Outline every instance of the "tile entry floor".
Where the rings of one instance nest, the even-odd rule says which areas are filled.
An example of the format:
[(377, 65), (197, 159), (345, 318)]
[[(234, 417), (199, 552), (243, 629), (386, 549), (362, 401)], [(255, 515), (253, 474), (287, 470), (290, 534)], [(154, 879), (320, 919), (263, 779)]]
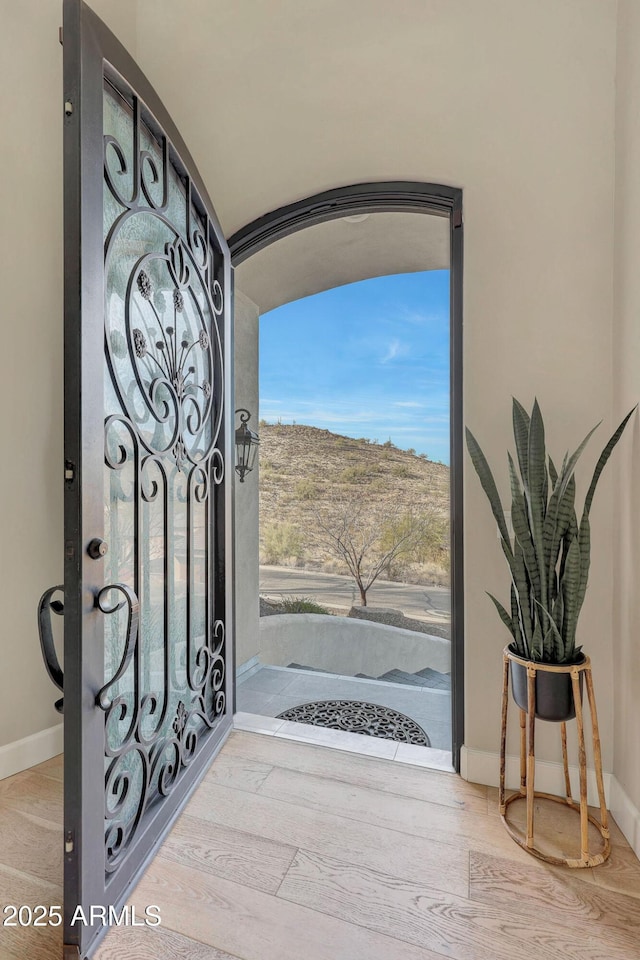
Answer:
[[(246, 713), (274, 718), (289, 708), (312, 701), (341, 699), (374, 703), (400, 712), (416, 721), (428, 735), (432, 748), (443, 751), (451, 751), (451, 698), (448, 690), (412, 686), (284, 667), (259, 665), (256, 669), (238, 677), (236, 710)], [(373, 739), (363, 735), (355, 734), (363, 740)]]

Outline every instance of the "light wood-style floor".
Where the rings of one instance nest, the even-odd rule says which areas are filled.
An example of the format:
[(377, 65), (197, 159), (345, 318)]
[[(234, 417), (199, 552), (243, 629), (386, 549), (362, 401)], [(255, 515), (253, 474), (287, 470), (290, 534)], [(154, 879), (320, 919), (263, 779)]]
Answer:
[[(442, 960), (636, 960), (640, 957), (640, 863), (614, 824), (612, 859), (595, 869), (574, 871), (546, 866), (521, 850), (506, 833), (497, 814), (495, 790), (466, 783), (453, 775), (251, 733), (234, 732), (131, 898), (140, 915), (149, 903), (161, 907), (162, 927), (120, 927), (110, 931), (96, 955), (99, 960)], [(0, 905), (61, 902), (62, 764), (60, 758), (0, 782)], [(0, 929), (0, 960), (60, 960), (60, 928)], [(541, 803), (537, 820), (551, 848), (572, 854), (578, 818), (571, 811)]]

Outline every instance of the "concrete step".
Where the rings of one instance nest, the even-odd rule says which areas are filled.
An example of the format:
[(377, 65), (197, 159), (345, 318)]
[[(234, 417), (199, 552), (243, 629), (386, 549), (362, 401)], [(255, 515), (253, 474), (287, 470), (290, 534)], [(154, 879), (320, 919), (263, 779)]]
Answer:
[(287, 669), (294, 669), (303, 670), (307, 671), (314, 672), (326, 673), (328, 671), (321, 670), (320, 668), (316, 668), (309, 666), (293, 662), (288, 665)]
[(451, 689), (451, 678), (450, 674), (440, 672), (428, 667), (416, 672), (415, 676), (423, 677), (425, 680), (425, 686), (440, 689)]
[(429, 685), (427, 681), (423, 677), (397, 669), (393, 669), (378, 677), (379, 680), (405, 684), (411, 686), (417, 686), (424, 687)]
[[(378, 677), (362, 673), (356, 674), (353, 679), (394, 683), (409, 686), (422, 687), (447, 691), (451, 689), (451, 679), (449, 674), (442, 673), (431, 668), (427, 667), (419, 671), (411, 673), (395, 668)], [(337, 674), (329, 674), (328, 671), (302, 664), (292, 662), (285, 667), (277, 669), (287, 669), (318, 673), (326, 675), (341, 676)], [(266, 666), (262, 670), (270, 669)], [(347, 676), (341, 679), (349, 679)]]
[[(401, 683), (411, 687), (429, 687), (433, 690), (451, 690), (451, 678), (448, 673), (443, 673), (430, 667), (426, 667), (422, 670), (418, 670), (414, 673), (409, 673), (405, 670), (396, 669), (390, 670), (378, 677), (374, 677), (367, 673), (356, 673), (355, 680), (379, 680), (391, 683)], [(291, 663), (287, 665), (287, 670), (305, 670), (311, 673), (326, 673), (326, 670), (321, 670), (317, 667), (310, 667), (303, 663)]]

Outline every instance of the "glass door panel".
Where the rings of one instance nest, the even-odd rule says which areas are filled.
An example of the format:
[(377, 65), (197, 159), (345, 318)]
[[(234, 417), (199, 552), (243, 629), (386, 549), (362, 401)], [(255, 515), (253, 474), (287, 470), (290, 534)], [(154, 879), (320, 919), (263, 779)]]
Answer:
[(65, 123), (66, 333), (65, 377), (66, 539), (65, 598), (65, 950), (68, 957), (89, 956), (105, 929), (98, 925), (72, 923), (78, 907), (122, 905), (131, 887), (231, 728), (233, 681), (230, 644), (229, 564), (230, 490), (224, 469), (230, 455), (230, 380), (227, 357), (230, 334), (230, 256), (208, 197), (182, 141), (151, 87), (117, 41), (82, 2), (67, 0), (65, 7), (65, 88), (70, 91)]

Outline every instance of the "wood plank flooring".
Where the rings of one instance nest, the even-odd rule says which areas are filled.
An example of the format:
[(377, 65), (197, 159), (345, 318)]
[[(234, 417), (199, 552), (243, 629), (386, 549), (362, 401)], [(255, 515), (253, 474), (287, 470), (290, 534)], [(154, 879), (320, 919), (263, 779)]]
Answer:
[[(112, 928), (97, 952), (96, 960), (433, 960), (640, 960), (640, 863), (614, 825), (611, 861), (594, 869), (574, 871), (542, 864), (521, 850), (506, 833), (497, 814), (495, 792), (448, 774), (245, 732), (233, 733), (130, 899), (139, 916), (150, 903), (161, 907), (162, 926)], [(0, 908), (6, 904), (56, 904), (62, 900), (61, 758), (0, 782)], [(60, 960), (61, 928), (0, 928), (0, 960)], [(550, 851), (567, 850), (577, 834), (577, 816), (553, 804), (538, 803), (536, 827)]]

